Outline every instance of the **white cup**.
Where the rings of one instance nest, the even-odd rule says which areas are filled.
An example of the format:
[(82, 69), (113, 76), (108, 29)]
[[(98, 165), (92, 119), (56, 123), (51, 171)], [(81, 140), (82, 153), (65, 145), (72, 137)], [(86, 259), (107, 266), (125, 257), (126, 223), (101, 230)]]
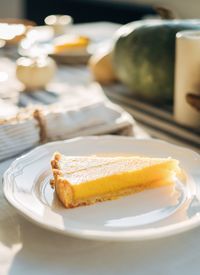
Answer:
[(181, 124), (192, 127), (196, 128), (200, 128), (200, 113), (187, 102), (186, 97), (188, 93), (200, 94), (200, 31), (194, 31), (182, 31), (177, 33), (176, 38), (176, 47), (175, 70), (175, 82), (174, 93), (175, 91), (174, 100), (174, 116), (176, 121)]

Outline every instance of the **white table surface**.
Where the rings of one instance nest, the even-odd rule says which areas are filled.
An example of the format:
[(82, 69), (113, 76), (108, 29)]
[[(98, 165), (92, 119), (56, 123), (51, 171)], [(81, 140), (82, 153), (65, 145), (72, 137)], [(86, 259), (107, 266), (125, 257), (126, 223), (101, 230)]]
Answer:
[[(43, 229), (38, 226), (31, 223), (22, 217), (8, 204), (3, 196), (1, 183), (0, 190), (0, 274), (11, 274), (15, 275), (26, 274), (48, 275), (53, 274), (125, 274), (172, 275), (187, 274), (196, 275), (200, 274), (200, 228), (176, 236), (150, 241), (126, 242), (122, 243), (114, 242), (110, 242), (90, 241), (72, 238)], [(0, 164), (1, 182), (3, 173), (12, 160)]]

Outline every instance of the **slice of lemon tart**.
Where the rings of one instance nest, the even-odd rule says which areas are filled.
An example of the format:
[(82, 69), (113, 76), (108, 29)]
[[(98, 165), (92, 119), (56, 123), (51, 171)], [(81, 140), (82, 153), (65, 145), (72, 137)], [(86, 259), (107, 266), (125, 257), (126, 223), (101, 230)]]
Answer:
[(179, 164), (177, 160), (169, 158), (157, 158), (139, 157), (135, 156), (131, 157), (114, 157), (78, 156), (65, 156), (59, 153), (55, 153), (51, 162), (54, 178), (51, 182), (52, 187), (55, 188), (58, 197), (67, 209), (83, 205), (88, 205), (102, 201), (115, 199), (119, 197), (152, 188), (160, 187), (169, 184), (173, 184), (174, 176), (180, 172)]

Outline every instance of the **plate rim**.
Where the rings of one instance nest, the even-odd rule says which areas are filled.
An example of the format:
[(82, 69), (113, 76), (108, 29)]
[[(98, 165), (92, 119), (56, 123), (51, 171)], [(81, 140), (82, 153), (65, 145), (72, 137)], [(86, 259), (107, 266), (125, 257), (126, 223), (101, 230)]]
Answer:
[(190, 149), (164, 141), (159, 139), (147, 138), (138, 139), (138, 138), (122, 136), (105, 135), (101, 136), (89, 136), (77, 137), (70, 139), (59, 141), (50, 142), (42, 145), (38, 146), (14, 160), (9, 167), (3, 174), (3, 192), (5, 197), (9, 204), (13, 206), (20, 214), (30, 221), (46, 229), (59, 233), (72, 236), (81, 238), (94, 240), (113, 241), (137, 241), (155, 239), (162, 238), (170, 236), (184, 232), (194, 228), (200, 225), (200, 215), (197, 215), (190, 219), (189, 220), (161, 227), (148, 229), (140, 229), (137, 233), (135, 229), (128, 229), (128, 230), (113, 232), (115, 231), (101, 231), (90, 229), (86, 230), (80, 229), (74, 229), (72, 230), (68, 228), (62, 229), (47, 223), (42, 222), (38, 217), (34, 215), (30, 215), (30, 212), (26, 210), (26, 208), (14, 199), (13, 194), (9, 190), (8, 185), (13, 184), (10, 180), (9, 177), (16, 168), (16, 165), (29, 156), (42, 148), (54, 146), (57, 144), (76, 142), (85, 139), (99, 140), (100, 139), (111, 139), (130, 140), (138, 142), (156, 142), (161, 143), (165, 145), (173, 147), (179, 150), (189, 151), (191, 153), (200, 160), (200, 155), (196, 152)]

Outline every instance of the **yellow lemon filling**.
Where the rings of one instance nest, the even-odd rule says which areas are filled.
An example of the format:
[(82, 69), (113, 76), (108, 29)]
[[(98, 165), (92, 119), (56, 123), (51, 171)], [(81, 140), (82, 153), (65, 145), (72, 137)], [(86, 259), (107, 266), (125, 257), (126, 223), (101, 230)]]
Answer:
[(64, 53), (80, 51), (84, 51), (88, 45), (90, 41), (88, 37), (82, 36), (65, 36), (58, 38), (55, 43), (54, 48), (54, 53)]

